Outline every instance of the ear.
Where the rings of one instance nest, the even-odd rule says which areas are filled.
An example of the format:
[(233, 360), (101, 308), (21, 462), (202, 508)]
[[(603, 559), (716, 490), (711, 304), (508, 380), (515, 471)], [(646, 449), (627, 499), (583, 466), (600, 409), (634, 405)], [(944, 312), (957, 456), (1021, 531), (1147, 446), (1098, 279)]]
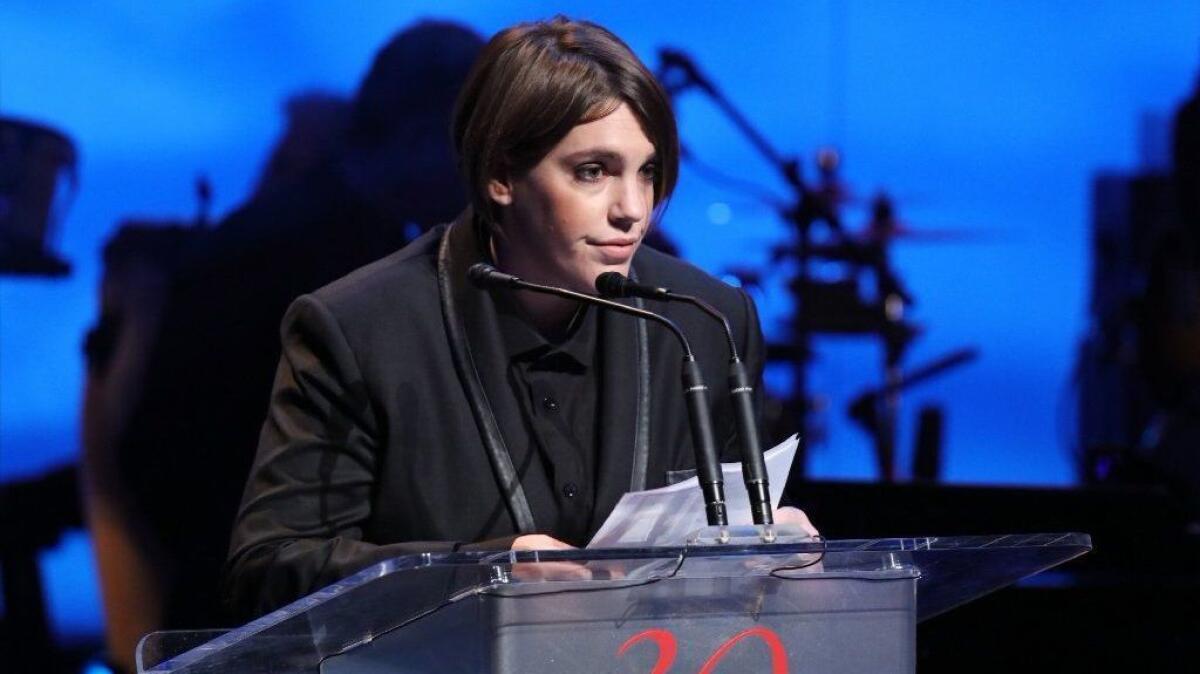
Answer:
[(489, 179), (486, 187), (489, 198), (498, 205), (503, 206), (511, 205), (513, 198), (513, 190), (511, 182), (506, 175)]

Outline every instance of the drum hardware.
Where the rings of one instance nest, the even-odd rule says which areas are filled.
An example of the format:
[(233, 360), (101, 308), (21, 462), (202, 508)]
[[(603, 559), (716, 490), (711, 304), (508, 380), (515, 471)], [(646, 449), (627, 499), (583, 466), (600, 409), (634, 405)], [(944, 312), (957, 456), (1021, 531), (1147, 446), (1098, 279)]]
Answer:
[[(812, 338), (818, 334), (863, 335), (880, 339), (884, 348), (882, 394), (866, 399), (872, 415), (868, 420), (859, 407), (854, 409), (869, 422), (882, 479), (893, 480), (894, 432), (900, 391), (926, 368), (905, 376), (900, 367), (908, 347), (923, 329), (905, 320), (904, 313), (915, 301), (890, 264), (890, 244), (896, 240), (953, 240), (962, 236), (955, 232), (919, 232), (903, 227), (897, 216), (893, 200), (885, 193), (877, 194), (870, 203), (870, 218), (860, 233), (850, 233), (844, 226), (840, 209), (853, 198), (839, 176), (841, 154), (833, 147), (819, 148), (813, 160), (817, 175), (816, 181), (805, 180), (800, 159), (780, 154), (686, 53), (673, 49), (661, 49), (658, 76), (670, 96), (675, 97), (690, 89), (701, 91), (721, 111), (780, 176), (791, 192), (790, 199), (778, 199), (744, 180), (722, 179), (722, 183), (771, 206), (791, 227), (791, 240), (771, 247), (771, 269), (764, 272), (744, 266), (725, 270), (745, 287), (758, 287), (773, 270), (793, 268), (785, 283), (796, 311), (788, 323), (790, 334), (786, 342), (767, 344), (767, 360), (790, 365), (793, 385), (790, 394), (766, 407), (774, 415), (767, 422), (769, 436), (782, 437), (799, 430), (803, 438), (809, 436), (814, 399), (807, 386), (807, 369), (813, 357)], [(814, 276), (815, 263), (840, 262), (848, 271), (843, 277), (828, 281)], [(858, 280), (866, 270), (874, 277), (874, 296), (864, 296)], [(717, 171), (702, 164), (687, 147), (681, 155), (686, 162), (699, 165), (703, 174)], [(793, 469), (803, 478), (806, 461), (802, 444)], [(945, 371), (946, 367), (934, 367), (920, 379)]]
[(57, 229), (75, 196), (78, 186), (77, 166), (78, 154), (73, 141), (64, 134), (47, 126), (7, 117), (0, 117), (0, 274), (62, 277), (70, 273), (70, 264), (53, 250)]

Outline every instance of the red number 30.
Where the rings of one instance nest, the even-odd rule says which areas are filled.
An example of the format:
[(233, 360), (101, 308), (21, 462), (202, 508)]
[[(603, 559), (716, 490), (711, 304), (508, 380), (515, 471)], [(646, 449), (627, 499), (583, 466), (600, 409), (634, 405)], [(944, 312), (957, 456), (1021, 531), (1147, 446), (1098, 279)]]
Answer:
[[(744, 630), (724, 642), (708, 659), (700, 669), (699, 674), (713, 674), (717, 665), (737, 643), (749, 637), (758, 637), (768, 646), (771, 656), (771, 674), (787, 674), (787, 662), (786, 653), (782, 641), (775, 632), (765, 627), (759, 626)], [(655, 644), (658, 651), (658, 658), (650, 674), (665, 674), (674, 662), (678, 651), (677, 639), (671, 632), (660, 628), (652, 628), (631, 636), (618, 650), (618, 656), (622, 655), (636, 643), (647, 640)]]

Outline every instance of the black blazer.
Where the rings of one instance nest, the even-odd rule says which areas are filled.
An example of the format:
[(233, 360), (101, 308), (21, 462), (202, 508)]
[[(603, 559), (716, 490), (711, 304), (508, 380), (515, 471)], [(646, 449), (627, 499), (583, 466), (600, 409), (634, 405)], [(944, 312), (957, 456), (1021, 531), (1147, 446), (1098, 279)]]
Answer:
[[(537, 524), (538, 513), (554, 503), (541, 462), (531, 453), (517, 402), (510, 397), (492, 297), (466, 281), (466, 268), (483, 258), (469, 211), (449, 226), (439, 227), (403, 249), (293, 302), (282, 323), (282, 352), (268, 414), (233, 533), (226, 577), (226, 599), (242, 618), (269, 611), (379, 561), (405, 554), (456, 550), (484, 540), (505, 549), (516, 534), (548, 531)], [(599, 315), (602, 355), (595, 530), (626, 491), (666, 485), (668, 472), (694, 468), (688, 417), (681, 392), (679, 344), (664, 328), (609, 311)], [(761, 382), (763, 344), (756, 312), (750, 297), (681, 261), (643, 246), (632, 262), (638, 280), (705, 298), (728, 316), (743, 358), (756, 383)], [(728, 352), (719, 324), (689, 306), (656, 303), (652, 308), (676, 321), (688, 336), (710, 389), (715, 431), (725, 461), (738, 458), (728, 395)]]

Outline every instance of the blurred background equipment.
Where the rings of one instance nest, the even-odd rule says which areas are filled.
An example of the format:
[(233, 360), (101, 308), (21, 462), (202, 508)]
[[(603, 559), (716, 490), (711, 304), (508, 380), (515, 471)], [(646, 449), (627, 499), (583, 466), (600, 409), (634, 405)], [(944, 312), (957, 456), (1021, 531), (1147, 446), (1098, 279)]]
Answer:
[(198, 209), (195, 224), (126, 221), (105, 246), (100, 315), (86, 342), (87, 374), (82, 410), (84, 491), (106, 612), (106, 641), (113, 663), (131, 670), (137, 640), (150, 631), (228, 626), (219, 588), (231, 529), (250, 467), (279, 360), (279, 325), (291, 300), (393, 252), (426, 229), (457, 214), (465, 202), (447, 132), (455, 96), (484, 41), (472, 30), (454, 22), (422, 20), (395, 33), (377, 52), (353, 99), (311, 90), (287, 98), (284, 130), (269, 154), (253, 192), (232, 214), (205, 228), (211, 190), (202, 179), (197, 184)]
[[(83, 525), (75, 467), (65, 467), (36, 478), (0, 486), (0, 656), (23, 653), (28, 655), (5, 657), (0, 667), (47, 667), (52, 670), (60, 666), (43, 597), (45, 584), (39, 562), (40, 553), (58, 543), (65, 531)], [(56, 278), (68, 275), (71, 265), (55, 251), (57, 229), (77, 189), (77, 153), (74, 142), (60, 131), (32, 122), (0, 116), (0, 275)]]
[[(974, 360), (978, 355), (978, 350), (965, 347), (912, 370), (890, 377), (886, 385), (860, 393), (847, 407), (847, 415), (872, 438), (880, 465), (880, 474), (885, 476), (885, 481), (891, 482), (895, 468), (893, 450), (895, 439), (895, 428), (890, 424), (894, 414), (895, 399), (900, 392), (953, 368)], [(914, 446), (912, 475), (914, 479), (935, 483), (940, 477), (942, 428), (945, 415), (943, 408), (927, 405), (921, 409)]]
[[(896, 439), (901, 391), (913, 383), (936, 375), (976, 357), (978, 349), (966, 349), (906, 377), (901, 369), (905, 353), (922, 328), (905, 320), (905, 310), (916, 302), (890, 261), (890, 246), (895, 240), (960, 238), (963, 233), (923, 232), (902, 226), (891, 198), (882, 192), (870, 201), (870, 218), (859, 233), (846, 228), (841, 208), (851, 199), (849, 190), (839, 177), (841, 157), (836, 148), (824, 147), (815, 154), (817, 181), (806, 181), (799, 158), (783, 156), (685, 52), (668, 47), (659, 51), (658, 77), (671, 97), (693, 88), (715, 104), (792, 191), (789, 199), (774, 197), (766, 189), (703, 165), (692, 148), (684, 146), (683, 161), (699, 166), (702, 175), (773, 206), (789, 227), (790, 241), (773, 246), (769, 268), (759, 270), (743, 266), (726, 272), (737, 277), (743, 286), (760, 284), (779, 269), (795, 270), (784, 280), (792, 301), (787, 340), (768, 345), (768, 360), (788, 364), (792, 368), (791, 390), (768, 405), (768, 437), (778, 440), (799, 431), (804, 448), (812, 434), (811, 416), (816, 408), (808, 383), (808, 370), (814, 358), (813, 337), (818, 334), (852, 335), (878, 339), (883, 347), (882, 388), (859, 397), (850, 409), (850, 416), (870, 434), (879, 478), (887, 483), (896, 480)], [(841, 272), (831, 279), (817, 274), (814, 268), (827, 262), (841, 266)], [(798, 452), (792, 471), (802, 476), (808, 464), (803, 449)], [(863, 276), (869, 275), (874, 291), (864, 291)], [(925, 452), (933, 436), (927, 434)]]
[(0, 274), (10, 275), (63, 276), (70, 272), (70, 264), (59, 256), (54, 249), (57, 228), (77, 190), (77, 153), (74, 142), (61, 132), (44, 125), (7, 117), (0, 117)]
[(46, 583), (38, 560), (42, 553), (60, 542), (65, 531), (79, 528), (83, 523), (76, 469), (72, 466), (59, 469), (38, 478), (0, 485), (0, 656), (4, 671), (65, 671), (66, 662), (56, 645), (43, 595)]
[[(1079, 417), (1078, 440), (1080, 476), (1089, 483), (1162, 484), (1180, 496), (1200, 523), (1200, 77), (1194, 90), (1178, 109), (1170, 125), (1152, 116), (1142, 120), (1141, 169), (1133, 174), (1101, 174), (1093, 183), (1093, 259), (1090, 330), (1081, 343), (1077, 375)], [(1173, 149), (1167, 158), (1161, 150), (1164, 145)]]

